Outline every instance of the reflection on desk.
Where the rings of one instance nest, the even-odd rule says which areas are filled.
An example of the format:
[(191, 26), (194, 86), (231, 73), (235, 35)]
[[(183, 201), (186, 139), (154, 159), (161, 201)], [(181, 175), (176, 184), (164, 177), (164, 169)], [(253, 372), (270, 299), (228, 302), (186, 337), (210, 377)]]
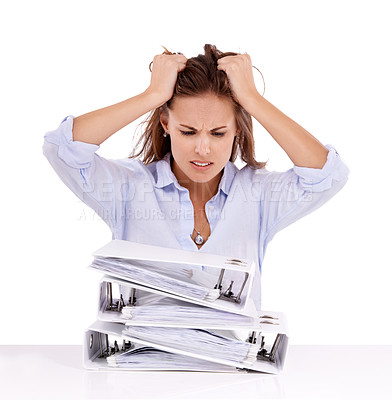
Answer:
[(379, 400), (392, 398), (392, 346), (290, 346), (284, 371), (279, 376), (257, 373), (240, 374), (222, 373), (170, 372), (87, 371), (82, 368), (82, 346), (0, 346), (0, 374), (2, 380), (1, 397), (5, 399), (176, 399), (237, 399), (317, 399), (375, 399)]

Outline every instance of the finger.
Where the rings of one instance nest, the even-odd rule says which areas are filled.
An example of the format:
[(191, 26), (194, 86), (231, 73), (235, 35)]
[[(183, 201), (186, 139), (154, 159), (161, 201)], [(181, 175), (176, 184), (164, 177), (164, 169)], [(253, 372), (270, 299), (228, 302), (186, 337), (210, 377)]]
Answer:
[(179, 58), (176, 59), (180, 62), (186, 63), (187, 62), (187, 58), (183, 55), (181, 54), (175, 55)]
[(227, 56), (217, 60), (217, 68), (221, 70), (227, 71), (228, 68), (235, 63), (235, 60), (233, 60), (232, 56)]
[(224, 57), (217, 60), (218, 67), (219, 66), (221, 66), (225, 64), (226, 62), (227, 64), (227, 60), (224, 59), (228, 57)]
[(150, 62), (149, 67), (150, 73), (154, 67), (154, 63), (157, 64), (161, 60), (168, 59), (168, 57), (171, 57), (171, 59), (180, 65), (181, 70), (185, 68), (187, 60), (187, 59), (184, 55), (180, 54), (159, 54), (154, 56), (153, 61)]
[(226, 64), (223, 60), (224, 59), (218, 59), (217, 62), (217, 69), (221, 70), (225, 70), (227, 62)]
[(179, 64), (178, 68), (178, 72), (181, 71), (183, 71), (186, 67), (186, 63), (182, 63), (184, 64)]
[(237, 58), (238, 60), (238, 55), (234, 55), (236, 56), (225, 56), (219, 59), (218, 60), (218, 64), (219, 62), (224, 64), (225, 63), (229, 63), (235, 61)]

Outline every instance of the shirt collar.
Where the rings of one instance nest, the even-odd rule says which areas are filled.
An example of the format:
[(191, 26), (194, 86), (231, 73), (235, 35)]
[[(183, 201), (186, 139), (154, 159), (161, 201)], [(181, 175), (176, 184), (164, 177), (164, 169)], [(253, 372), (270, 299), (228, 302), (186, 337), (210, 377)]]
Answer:
[[(184, 187), (180, 186), (175, 176), (172, 171), (170, 162), (171, 158), (171, 152), (168, 152), (161, 160), (157, 161), (156, 166), (156, 180), (155, 187), (159, 188), (163, 188), (170, 185), (170, 184), (174, 184), (179, 190), (186, 190)], [(221, 190), (227, 195), (228, 195), (231, 185), (235, 176), (238, 171), (238, 168), (232, 162), (228, 162), (225, 167), (219, 184), (218, 191)]]

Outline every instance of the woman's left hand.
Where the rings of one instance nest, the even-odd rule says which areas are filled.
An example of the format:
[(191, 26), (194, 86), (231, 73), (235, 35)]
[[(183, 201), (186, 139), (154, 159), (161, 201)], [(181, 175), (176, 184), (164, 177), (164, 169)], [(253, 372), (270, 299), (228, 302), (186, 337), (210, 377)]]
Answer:
[(222, 70), (227, 74), (233, 94), (238, 102), (246, 109), (246, 104), (255, 96), (259, 95), (255, 85), (252, 68), (252, 62), (250, 56), (247, 54), (241, 54), (239, 55), (223, 57), (217, 61), (218, 63), (217, 69)]

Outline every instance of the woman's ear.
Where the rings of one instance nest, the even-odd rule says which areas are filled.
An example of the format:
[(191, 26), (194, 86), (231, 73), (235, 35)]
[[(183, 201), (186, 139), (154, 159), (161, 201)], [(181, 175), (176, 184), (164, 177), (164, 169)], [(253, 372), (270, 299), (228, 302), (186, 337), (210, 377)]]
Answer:
[(166, 113), (161, 112), (160, 115), (160, 122), (165, 132), (168, 131), (168, 115), (167, 117)]

